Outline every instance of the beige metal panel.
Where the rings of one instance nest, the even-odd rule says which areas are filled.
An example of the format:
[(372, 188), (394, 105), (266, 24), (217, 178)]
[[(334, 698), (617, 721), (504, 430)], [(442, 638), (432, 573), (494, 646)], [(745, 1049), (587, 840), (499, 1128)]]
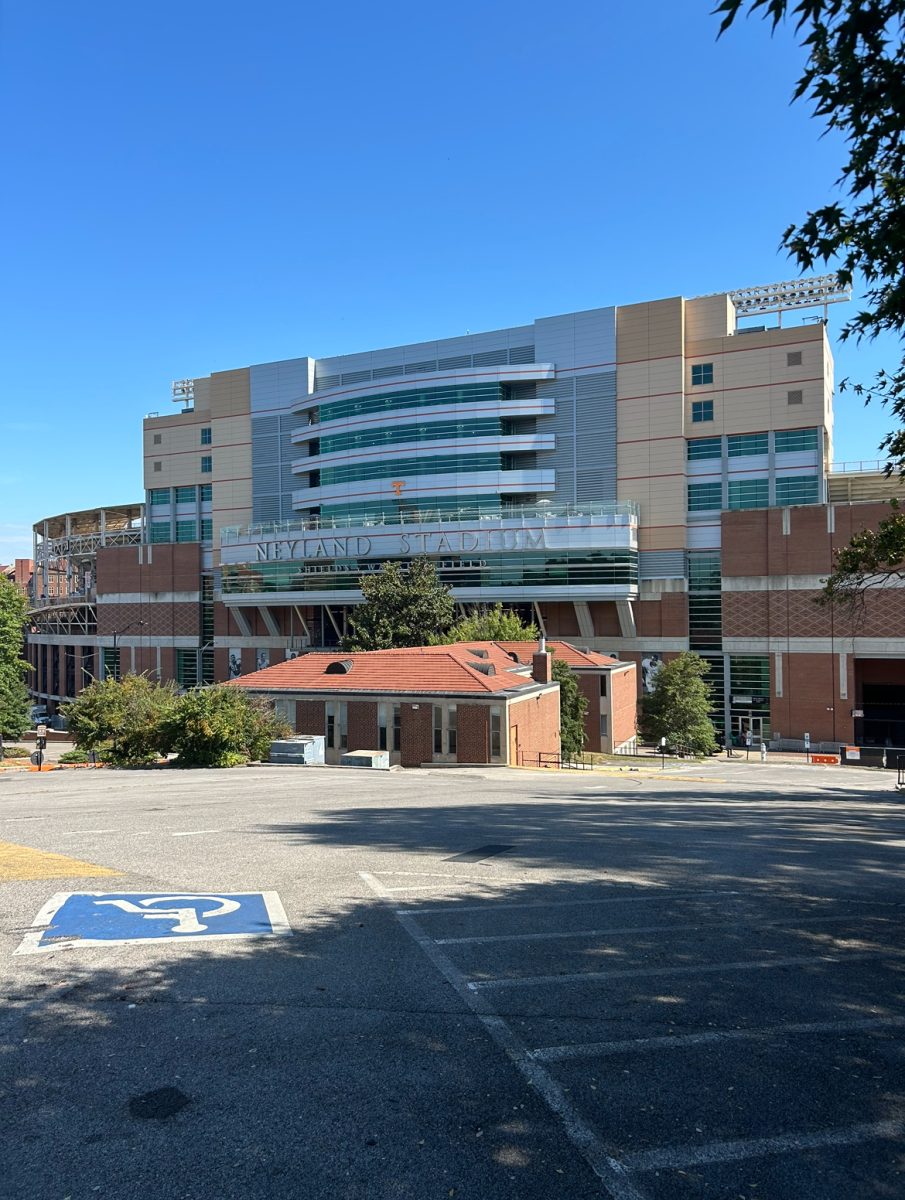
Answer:
[(686, 345), (706, 339), (713, 339), (726, 337), (734, 331), (736, 322), (735, 307), (727, 293), (702, 297), (685, 301), (685, 337)]
[(617, 362), (623, 363), (647, 360), (681, 352), (683, 337), (683, 300), (679, 297), (617, 308)]
[(234, 370), (213, 373), (209, 378), (211, 414), (217, 418), (250, 413), (250, 368), (241, 368)]

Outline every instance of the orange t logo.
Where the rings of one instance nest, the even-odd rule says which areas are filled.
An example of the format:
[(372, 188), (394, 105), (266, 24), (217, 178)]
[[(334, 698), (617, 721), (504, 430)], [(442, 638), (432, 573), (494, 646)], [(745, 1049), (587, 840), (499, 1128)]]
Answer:
[(405, 485), (405, 480), (394, 480), (396, 481), (391, 481), (391, 485), (397, 497), (401, 495), (401, 492)]

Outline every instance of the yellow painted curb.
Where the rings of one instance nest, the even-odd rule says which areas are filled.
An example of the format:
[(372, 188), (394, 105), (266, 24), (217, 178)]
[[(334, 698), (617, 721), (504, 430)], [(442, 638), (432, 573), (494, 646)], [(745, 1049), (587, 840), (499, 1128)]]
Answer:
[(57, 878), (117, 876), (123, 872), (59, 854), (6, 842), (0, 842), (0, 882)]

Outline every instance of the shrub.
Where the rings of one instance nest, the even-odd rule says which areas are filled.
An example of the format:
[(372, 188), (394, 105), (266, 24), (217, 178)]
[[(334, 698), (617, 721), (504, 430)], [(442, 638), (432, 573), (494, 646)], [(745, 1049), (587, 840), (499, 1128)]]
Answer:
[(159, 757), (163, 738), (163, 729), (176, 708), (178, 698), (174, 684), (160, 684), (142, 675), (126, 675), (120, 682), (113, 678), (94, 681), (62, 710), (77, 748), (81, 750), (103, 750), (107, 760), (115, 764), (140, 765), (155, 761)]
[(178, 753), (177, 766), (231, 767), (266, 758), (272, 741), (288, 735), (290, 731), (286, 723), (275, 715), (269, 702), (251, 695), (243, 688), (224, 685), (214, 685), (191, 690), (181, 697), (162, 728), (161, 747)]
[(15, 746), (4, 746), (3, 757), (7, 759), (15, 759), (26, 758), (30, 756), (31, 751), (24, 747)]
[[(73, 763), (80, 764), (89, 762), (91, 751), (80, 748), (77, 748), (63, 752), (58, 759), (59, 763), (69, 764)], [(106, 761), (109, 755), (109, 748), (105, 747), (95, 751), (96, 761), (101, 762)]]

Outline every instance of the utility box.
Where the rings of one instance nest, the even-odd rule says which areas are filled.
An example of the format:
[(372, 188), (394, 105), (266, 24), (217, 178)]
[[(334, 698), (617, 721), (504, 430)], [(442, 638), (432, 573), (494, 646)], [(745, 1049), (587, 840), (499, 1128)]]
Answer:
[(358, 750), (343, 753), (340, 760), (340, 766), (361, 767), (382, 770), (389, 770), (390, 764), (388, 750)]
[(325, 763), (325, 735), (298, 735), (292, 738), (278, 740), (271, 743), (269, 755), (269, 763), (300, 766)]

